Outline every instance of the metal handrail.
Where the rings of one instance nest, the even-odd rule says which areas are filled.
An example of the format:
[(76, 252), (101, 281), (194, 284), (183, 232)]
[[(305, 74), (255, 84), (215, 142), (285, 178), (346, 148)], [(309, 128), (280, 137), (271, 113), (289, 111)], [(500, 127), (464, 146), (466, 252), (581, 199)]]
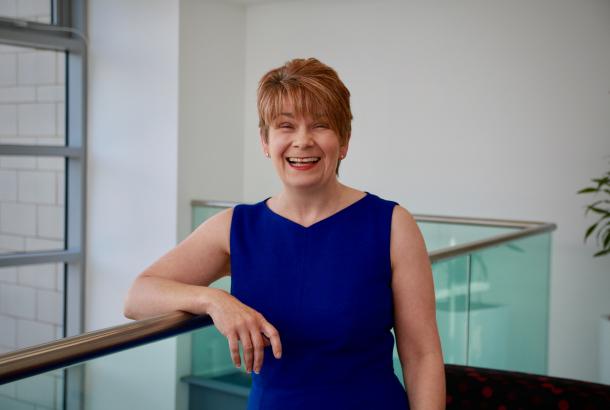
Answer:
[(533, 221), (522, 221), (465, 217), (436, 216), (428, 215), (414, 215), (415, 221), (454, 224), (465, 224), (492, 227), (515, 228), (520, 230), (492, 236), (488, 238), (459, 245), (455, 245), (434, 251), (429, 252), (430, 262), (436, 262), (442, 260), (496, 246), (509, 242), (531, 236), (547, 232), (551, 232), (557, 228), (556, 224), (552, 223)]
[(156, 341), (212, 324), (212, 320), (208, 315), (199, 316), (184, 312), (175, 312), (83, 334), (0, 355), (0, 385), (16, 380), (67, 366), (119, 351)]
[[(552, 231), (557, 228), (556, 224), (536, 221), (525, 221), (498, 219), (469, 217), (446, 216), (417, 214), (412, 214), (416, 221), (421, 222), (429, 222), (451, 224), (463, 224), (493, 227), (514, 228), (519, 230), (460, 245), (455, 245), (445, 248), (429, 252), (430, 262), (435, 262), (479, 250), (496, 246), (504, 243), (534, 235)], [(228, 208), (236, 206), (239, 202), (208, 200), (191, 200), (191, 206), (203, 206), (219, 208)]]

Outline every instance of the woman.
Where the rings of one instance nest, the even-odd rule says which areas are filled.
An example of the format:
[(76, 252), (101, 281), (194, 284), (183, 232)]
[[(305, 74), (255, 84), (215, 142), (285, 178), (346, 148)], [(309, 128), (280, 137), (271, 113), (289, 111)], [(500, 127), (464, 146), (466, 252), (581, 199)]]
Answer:
[[(247, 409), (409, 409), (444, 409), (445, 398), (444, 367), (435, 317), (434, 291), (430, 263), (420, 231), (409, 212), (395, 203), (338, 182), (339, 163), (347, 157), (351, 128), (350, 94), (333, 69), (312, 58), (296, 59), (267, 73), (259, 82), (258, 97), (260, 137), (263, 154), (271, 160), (284, 188), (279, 194), (253, 205), (240, 205), (220, 213), (203, 223), (186, 239), (139, 275), (131, 288), (125, 307), (126, 317), (139, 319), (177, 310), (210, 315), (217, 329), (227, 338), (234, 365), (241, 367), (240, 344), (247, 373), (255, 372)], [(393, 339), (390, 329), (394, 326), (397, 346), (403, 369), (406, 392), (392, 370)], [(207, 286), (224, 275), (232, 276), (231, 293)]]

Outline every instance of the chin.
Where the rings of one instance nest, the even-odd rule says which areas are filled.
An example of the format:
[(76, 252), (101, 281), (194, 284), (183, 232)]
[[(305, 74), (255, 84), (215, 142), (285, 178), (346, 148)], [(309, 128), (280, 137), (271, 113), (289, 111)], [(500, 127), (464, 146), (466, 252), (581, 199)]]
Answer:
[(314, 188), (321, 187), (328, 183), (328, 181), (325, 181), (318, 178), (296, 178), (291, 177), (285, 178), (282, 181), (285, 187), (288, 187), (298, 189), (309, 189)]

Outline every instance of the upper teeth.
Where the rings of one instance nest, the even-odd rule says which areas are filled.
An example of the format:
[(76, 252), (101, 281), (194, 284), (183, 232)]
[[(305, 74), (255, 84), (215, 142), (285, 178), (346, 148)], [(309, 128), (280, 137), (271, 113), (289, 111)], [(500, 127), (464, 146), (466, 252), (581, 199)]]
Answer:
[(292, 162), (314, 162), (320, 159), (319, 157), (309, 157), (303, 158), (293, 157), (289, 157), (288, 160)]

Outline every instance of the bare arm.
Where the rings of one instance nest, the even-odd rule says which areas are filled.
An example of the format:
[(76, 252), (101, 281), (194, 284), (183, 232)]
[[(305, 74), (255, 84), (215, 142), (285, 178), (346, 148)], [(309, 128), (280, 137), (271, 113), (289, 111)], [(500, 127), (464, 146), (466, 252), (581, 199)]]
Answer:
[(446, 399), (444, 365), (436, 321), (434, 288), (431, 267), (423, 238), (415, 221), (408, 211), (397, 205), (393, 211), (391, 240), (392, 284), (394, 301), (395, 329), (397, 348), (403, 370), (403, 374), (411, 408), (415, 410), (430, 409), (444, 409)]
[(207, 287), (214, 281), (230, 273), (229, 240), (232, 209), (228, 209), (215, 215), (203, 223), (183, 241), (152, 264), (137, 277), (129, 291), (125, 302), (124, 311), (125, 316), (132, 319), (141, 319), (179, 310), (199, 314), (205, 314), (209, 312), (211, 301), (223, 290)]
[(276, 329), (258, 312), (244, 304), (224, 290), (208, 287), (212, 282), (230, 273), (230, 228), (233, 209), (228, 209), (217, 214), (202, 224), (190, 235), (174, 248), (160, 258), (138, 276), (129, 291), (125, 302), (124, 313), (126, 317), (133, 319), (141, 319), (179, 310), (197, 314), (209, 314), (220, 333), (227, 337), (232, 358), (237, 367), (241, 366), (238, 342), (241, 342), (246, 370), (259, 372), (263, 362), (265, 346), (271, 345), (275, 357), (280, 359), (282, 350), (280, 336)]

